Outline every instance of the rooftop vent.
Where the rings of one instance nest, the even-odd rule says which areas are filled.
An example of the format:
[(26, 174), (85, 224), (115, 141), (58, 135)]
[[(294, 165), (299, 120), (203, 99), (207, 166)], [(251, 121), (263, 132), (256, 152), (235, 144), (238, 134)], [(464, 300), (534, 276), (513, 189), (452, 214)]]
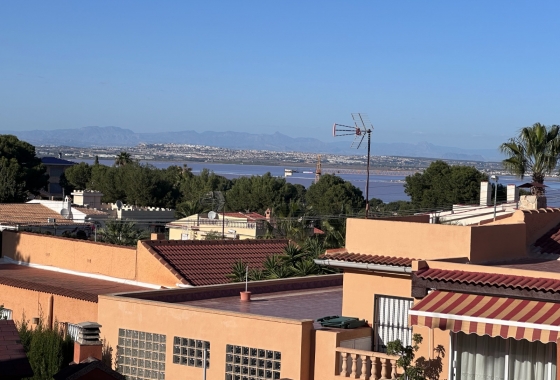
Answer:
[(103, 327), (99, 324), (94, 322), (83, 322), (78, 324), (80, 328), (76, 342), (82, 345), (98, 345), (100, 342), (100, 327)]

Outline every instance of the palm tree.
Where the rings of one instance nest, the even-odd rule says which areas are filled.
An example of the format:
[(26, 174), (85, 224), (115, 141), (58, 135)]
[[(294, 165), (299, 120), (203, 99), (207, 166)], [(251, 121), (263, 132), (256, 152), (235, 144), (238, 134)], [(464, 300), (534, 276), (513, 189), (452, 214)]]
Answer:
[[(505, 168), (522, 179), (528, 172), (532, 173), (532, 179), (534, 183), (543, 184), (545, 176), (553, 171), (557, 165), (560, 152), (560, 138), (559, 134), (560, 126), (554, 125), (548, 127), (539, 123), (535, 123), (530, 127), (525, 127), (520, 130), (518, 136), (510, 139), (505, 143), (500, 146), (500, 151), (509, 157), (502, 162)], [(543, 187), (531, 187), (532, 194), (541, 195), (545, 192)]]
[(118, 166), (123, 166), (127, 164), (130, 164), (132, 161), (131, 155), (127, 152), (120, 152), (116, 157), (115, 161), (115, 165)]
[(136, 245), (138, 240), (148, 239), (149, 235), (148, 232), (144, 230), (139, 230), (133, 222), (108, 221), (105, 226), (98, 231), (98, 236), (101, 241), (112, 244), (123, 245)]

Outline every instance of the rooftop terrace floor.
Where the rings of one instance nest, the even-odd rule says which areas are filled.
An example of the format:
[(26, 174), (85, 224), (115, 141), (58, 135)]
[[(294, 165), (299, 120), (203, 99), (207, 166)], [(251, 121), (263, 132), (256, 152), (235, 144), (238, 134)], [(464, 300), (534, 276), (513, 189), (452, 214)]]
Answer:
[(246, 313), (257, 315), (301, 320), (304, 319), (315, 319), (326, 316), (335, 315), (341, 315), (342, 309), (342, 287), (339, 286), (315, 289), (288, 291), (282, 292), (257, 294), (252, 296), (250, 302), (245, 302), (241, 301), (239, 296), (235, 297), (227, 297), (181, 302), (182, 304), (219, 310)]
[(527, 258), (529, 259), (524, 259), (508, 262), (491, 264), (491, 266), (495, 266), (499, 267), (517, 269), (536, 271), (556, 273), (560, 273), (560, 261), (556, 260), (532, 258)]

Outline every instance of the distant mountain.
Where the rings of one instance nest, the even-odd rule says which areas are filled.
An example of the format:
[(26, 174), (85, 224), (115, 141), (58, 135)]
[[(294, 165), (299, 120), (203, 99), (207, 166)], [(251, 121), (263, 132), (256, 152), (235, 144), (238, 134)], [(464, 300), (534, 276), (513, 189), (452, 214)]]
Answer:
[[(20, 131), (1, 132), (15, 135), (19, 138), (36, 145), (62, 145), (78, 147), (108, 146), (113, 147), (135, 146), (141, 143), (169, 143), (203, 145), (235, 149), (308, 152), (342, 154), (364, 154), (366, 151), (358, 151), (350, 148), (350, 141), (336, 141), (328, 143), (314, 138), (293, 138), (278, 132), (271, 134), (255, 134), (229, 131), (225, 132), (202, 132), (190, 131), (147, 133), (137, 133), (131, 130), (117, 127), (95, 127), (91, 126), (73, 129)], [(488, 161), (498, 161), (502, 159), (498, 150), (486, 149), (464, 149), (434, 145), (426, 142), (414, 143), (372, 143), (372, 154), (379, 155), (438, 158), (465, 160)]]

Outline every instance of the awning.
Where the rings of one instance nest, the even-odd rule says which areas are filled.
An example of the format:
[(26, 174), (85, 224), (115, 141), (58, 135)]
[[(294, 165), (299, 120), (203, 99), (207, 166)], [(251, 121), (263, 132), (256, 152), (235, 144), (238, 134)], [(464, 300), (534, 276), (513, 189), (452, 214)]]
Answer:
[(530, 341), (556, 342), (560, 331), (560, 303), (536, 301), (498, 297), (449, 292), (436, 290), (432, 292), (409, 310), (409, 325), (424, 326), (457, 332), (474, 333), (478, 335), (486, 335), (505, 338), (526, 339)]

